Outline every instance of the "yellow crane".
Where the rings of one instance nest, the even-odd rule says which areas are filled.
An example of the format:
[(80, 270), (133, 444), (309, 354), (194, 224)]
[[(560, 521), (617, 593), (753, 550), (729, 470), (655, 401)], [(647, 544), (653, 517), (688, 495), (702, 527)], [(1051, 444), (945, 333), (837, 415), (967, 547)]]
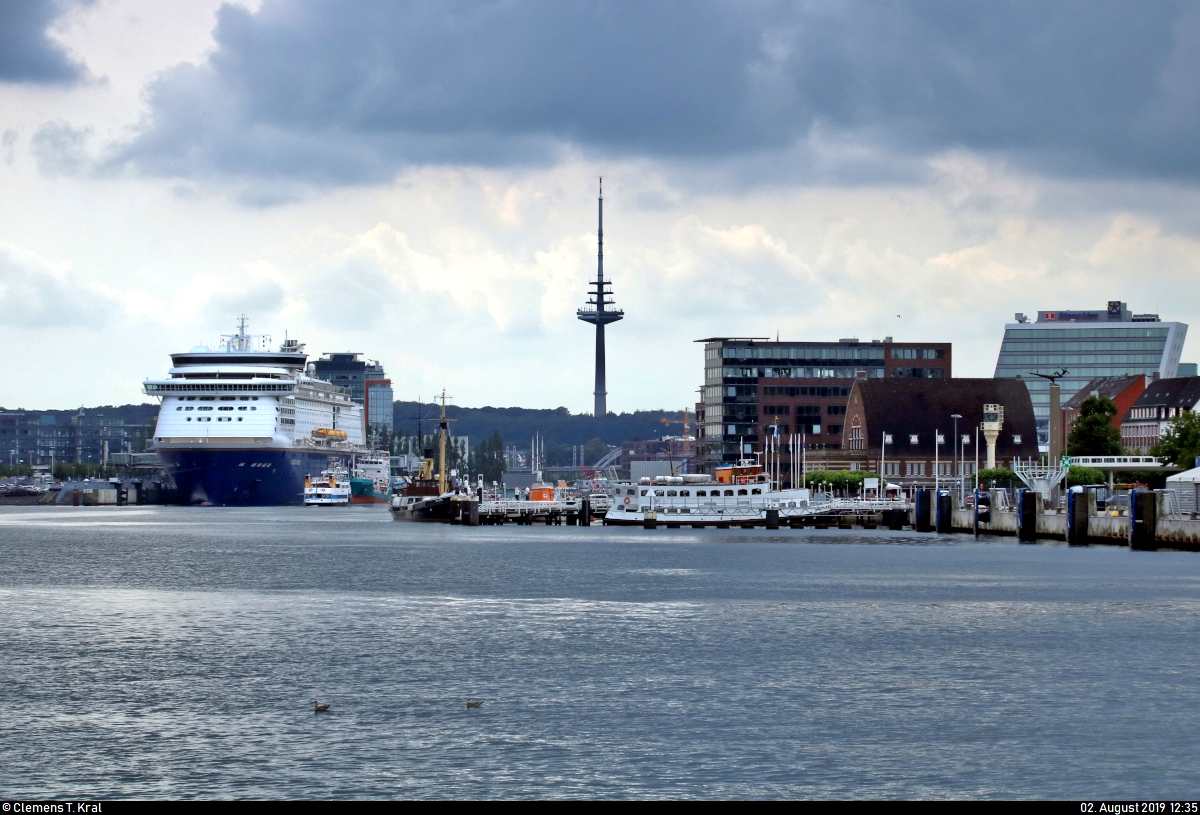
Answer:
[(683, 424), (683, 430), (684, 454), (689, 456), (693, 453), (692, 448), (693, 437), (691, 436), (690, 429), (692, 418), (688, 408), (684, 407), (683, 412), (683, 419), (671, 419), (664, 417), (659, 420), (662, 425), (679, 424)]

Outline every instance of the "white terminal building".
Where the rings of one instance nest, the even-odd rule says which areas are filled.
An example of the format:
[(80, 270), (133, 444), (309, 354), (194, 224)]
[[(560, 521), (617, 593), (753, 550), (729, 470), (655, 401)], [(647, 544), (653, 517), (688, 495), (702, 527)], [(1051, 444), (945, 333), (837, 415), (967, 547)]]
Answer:
[(1181, 322), (1163, 322), (1157, 314), (1132, 314), (1123, 301), (1110, 301), (1106, 309), (1085, 311), (1071, 310), (1039, 311), (1035, 323), (1019, 312), (1015, 316), (1016, 322), (1007, 324), (994, 374), (995, 378), (1022, 378), (1029, 389), (1038, 431), (1039, 446), (1045, 451), (1049, 443), (1050, 381), (1036, 374), (1053, 375), (1065, 369), (1066, 373), (1057, 380), (1061, 388), (1061, 399), (1063, 404), (1094, 378), (1144, 374), (1163, 379), (1177, 377), (1188, 326)]

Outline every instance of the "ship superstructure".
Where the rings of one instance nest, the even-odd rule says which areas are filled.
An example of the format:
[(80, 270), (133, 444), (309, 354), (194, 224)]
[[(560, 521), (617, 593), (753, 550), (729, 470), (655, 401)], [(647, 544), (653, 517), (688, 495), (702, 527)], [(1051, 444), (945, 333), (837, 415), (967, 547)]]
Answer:
[(222, 337), (219, 347), (196, 346), (188, 352), (174, 354), (168, 379), (145, 381), (144, 392), (162, 400), (153, 443), (184, 500), (224, 505), (264, 505), (301, 503), (306, 475), (316, 476), (334, 463), (349, 468), (353, 456), (366, 452), (363, 407), (351, 400), (349, 390), (309, 376), (303, 344), (289, 339), (274, 351), (269, 336), (247, 334), (244, 316), (235, 334)]

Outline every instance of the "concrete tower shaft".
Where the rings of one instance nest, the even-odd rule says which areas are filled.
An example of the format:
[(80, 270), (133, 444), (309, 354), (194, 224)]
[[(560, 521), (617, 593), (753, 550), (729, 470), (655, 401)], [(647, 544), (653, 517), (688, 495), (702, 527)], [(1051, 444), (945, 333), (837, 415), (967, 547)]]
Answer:
[(624, 312), (615, 308), (609, 288), (612, 284), (605, 281), (603, 267), (603, 200), (601, 179), (600, 194), (598, 200), (598, 267), (596, 279), (590, 283), (589, 298), (586, 306), (577, 311), (578, 319), (596, 325), (594, 415), (598, 418), (607, 415), (606, 400), (605, 325), (624, 319)]

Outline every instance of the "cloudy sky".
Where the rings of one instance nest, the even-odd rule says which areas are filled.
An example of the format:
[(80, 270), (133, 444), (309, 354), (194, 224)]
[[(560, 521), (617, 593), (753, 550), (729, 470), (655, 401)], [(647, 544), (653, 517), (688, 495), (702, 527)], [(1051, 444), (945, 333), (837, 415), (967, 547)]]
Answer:
[[(459, 403), (591, 409), (593, 330), (573, 317), (595, 268), (596, 178), (605, 176), (606, 268), (627, 318), (609, 330), (609, 409), (677, 408), (694, 401), (703, 360), (696, 338), (718, 335), (953, 341), (957, 376), (991, 376), (1004, 323), (1018, 310), (1102, 307), (1109, 298), (1200, 328), (1200, 9), (1196, 3), (728, 2), (435, 2), (284, 0), (224, 4), (207, 0), (0, 0), (0, 406), (50, 408), (145, 401), (139, 382), (165, 374), (169, 353), (216, 340), (245, 311), (253, 330), (307, 341), (309, 351), (356, 350), (381, 359), (405, 400), (446, 388)], [(1191, 339), (1183, 359), (1200, 359)]]

